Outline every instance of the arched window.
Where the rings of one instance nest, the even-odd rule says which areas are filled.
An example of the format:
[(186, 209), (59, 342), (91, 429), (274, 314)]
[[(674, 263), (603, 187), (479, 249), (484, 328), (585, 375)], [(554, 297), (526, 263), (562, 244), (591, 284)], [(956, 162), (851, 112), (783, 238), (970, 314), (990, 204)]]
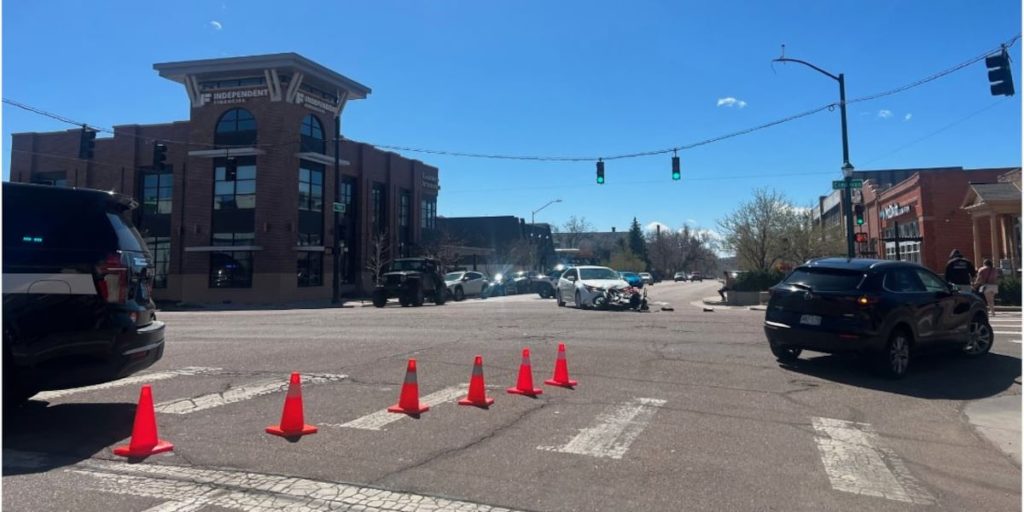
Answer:
[(323, 126), (316, 116), (309, 114), (303, 119), (300, 130), (301, 146), (301, 151), (308, 152), (325, 153), (325, 140)]
[(215, 144), (229, 146), (251, 146), (257, 144), (257, 128), (255, 118), (247, 109), (236, 108), (227, 111), (220, 117), (217, 123), (215, 133)]

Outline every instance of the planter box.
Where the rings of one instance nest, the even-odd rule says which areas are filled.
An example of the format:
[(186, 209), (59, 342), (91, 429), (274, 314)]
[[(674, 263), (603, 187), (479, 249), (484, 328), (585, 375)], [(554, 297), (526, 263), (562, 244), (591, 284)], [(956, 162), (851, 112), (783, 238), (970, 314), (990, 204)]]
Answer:
[(726, 304), (732, 306), (746, 306), (766, 304), (768, 300), (768, 292), (752, 291), (726, 291)]

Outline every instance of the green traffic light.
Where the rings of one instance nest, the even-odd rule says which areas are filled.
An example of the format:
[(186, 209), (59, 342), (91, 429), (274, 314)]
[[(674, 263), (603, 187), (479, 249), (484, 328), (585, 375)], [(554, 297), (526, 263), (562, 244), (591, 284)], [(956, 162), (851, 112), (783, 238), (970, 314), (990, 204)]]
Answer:
[(604, 184), (605, 180), (604, 176), (598, 176), (596, 180), (597, 184)]
[(862, 225), (864, 224), (864, 220), (862, 217), (858, 217), (856, 220), (857, 225)]
[(680, 180), (681, 178), (681, 174), (678, 172), (673, 172), (672, 175), (672, 179), (675, 180)]

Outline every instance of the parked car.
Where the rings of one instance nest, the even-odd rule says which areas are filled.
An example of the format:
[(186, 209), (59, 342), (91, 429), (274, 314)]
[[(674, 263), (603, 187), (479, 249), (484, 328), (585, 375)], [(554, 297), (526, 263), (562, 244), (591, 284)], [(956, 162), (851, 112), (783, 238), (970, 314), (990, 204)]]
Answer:
[(701, 273), (699, 272), (692, 272), (689, 276), (689, 281), (694, 281), (701, 282), (703, 281), (703, 277)]
[(455, 301), (461, 301), (470, 296), (480, 296), (488, 286), (489, 282), (485, 275), (479, 272), (473, 271), (458, 271), (449, 273), (444, 276), (445, 284), (450, 295)]
[(540, 275), (537, 271), (516, 271), (507, 275), (506, 286), (506, 290), (508, 294), (516, 294), (534, 292), (534, 279)]
[(782, 282), (772, 288), (763, 326), (772, 352), (781, 362), (793, 362), (804, 349), (828, 353), (857, 352), (871, 356), (886, 375), (897, 378), (905, 375), (914, 357), (925, 350), (944, 348), (955, 349), (970, 357), (982, 356), (991, 349), (994, 337), (986, 312), (984, 301), (974, 293), (964, 293), (924, 267), (913, 263), (868, 259), (827, 258), (812, 261), (797, 268)]
[(642, 288), (645, 284), (643, 278), (638, 274), (634, 272), (619, 272), (620, 276), (630, 285), (638, 288)]
[(566, 267), (562, 267), (551, 271), (546, 274), (539, 274), (534, 280), (534, 287), (541, 298), (553, 298), (556, 294), (555, 292), (558, 284), (558, 280), (565, 271)]
[(101, 383), (119, 379), (151, 366), (163, 356), (165, 324), (157, 320), (151, 293), (154, 277), (152, 257), (130, 219), (130, 211), (138, 205), (130, 198), (104, 191), (6, 183), (2, 185), (3, 221), (3, 399), (5, 404), (20, 403), (38, 392)]
[(652, 275), (650, 273), (646, 272), (642, 272), (638, 274), (641, 278), (644, 284), (652, 284), (654, 283), (654, 279)]
[(621, 278), (618, 272), (606, 267), (594, 266), (578, 266), (565, 271), (560, 278), (556, 291), (556, 299), (558, 307), (564, 307), (569, 300), (578, 308), (583, 308), (593, 306), (595, 297), (603, 296), (605, 291), (610, 287), (620, 288), (628, 288), (629, 284)]
[(684, 272), (676, 272), (673, 278), (675, 282), (683, 281), (687, 281), (688, 277), (686, 273)]
[(372, 304), (379, 309), (385, 307), (388, 299), (397, 297), (401, 306), (422, 306), (427, 299), (437, 305), (443, 305), (447, 298), (445, 283), (439, 272), (440, 267), (437, 261), (429, 258), (399, 258), (390, 263), (386, 271), (381, 277), (381, 281), (374, 290), (372, 294)]

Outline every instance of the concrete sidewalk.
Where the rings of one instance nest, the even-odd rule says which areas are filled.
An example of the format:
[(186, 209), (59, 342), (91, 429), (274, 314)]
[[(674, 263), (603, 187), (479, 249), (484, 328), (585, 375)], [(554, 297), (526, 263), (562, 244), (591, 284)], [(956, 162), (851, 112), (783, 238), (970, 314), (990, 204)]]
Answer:
[(994, 397), (971, 402), (964, 408), (964, 413), (980, 435), (1013, 459), (1017, 465), (1021, 466), (1021, 434), (1022, 412), (1020, 395), (1002, 395)]

